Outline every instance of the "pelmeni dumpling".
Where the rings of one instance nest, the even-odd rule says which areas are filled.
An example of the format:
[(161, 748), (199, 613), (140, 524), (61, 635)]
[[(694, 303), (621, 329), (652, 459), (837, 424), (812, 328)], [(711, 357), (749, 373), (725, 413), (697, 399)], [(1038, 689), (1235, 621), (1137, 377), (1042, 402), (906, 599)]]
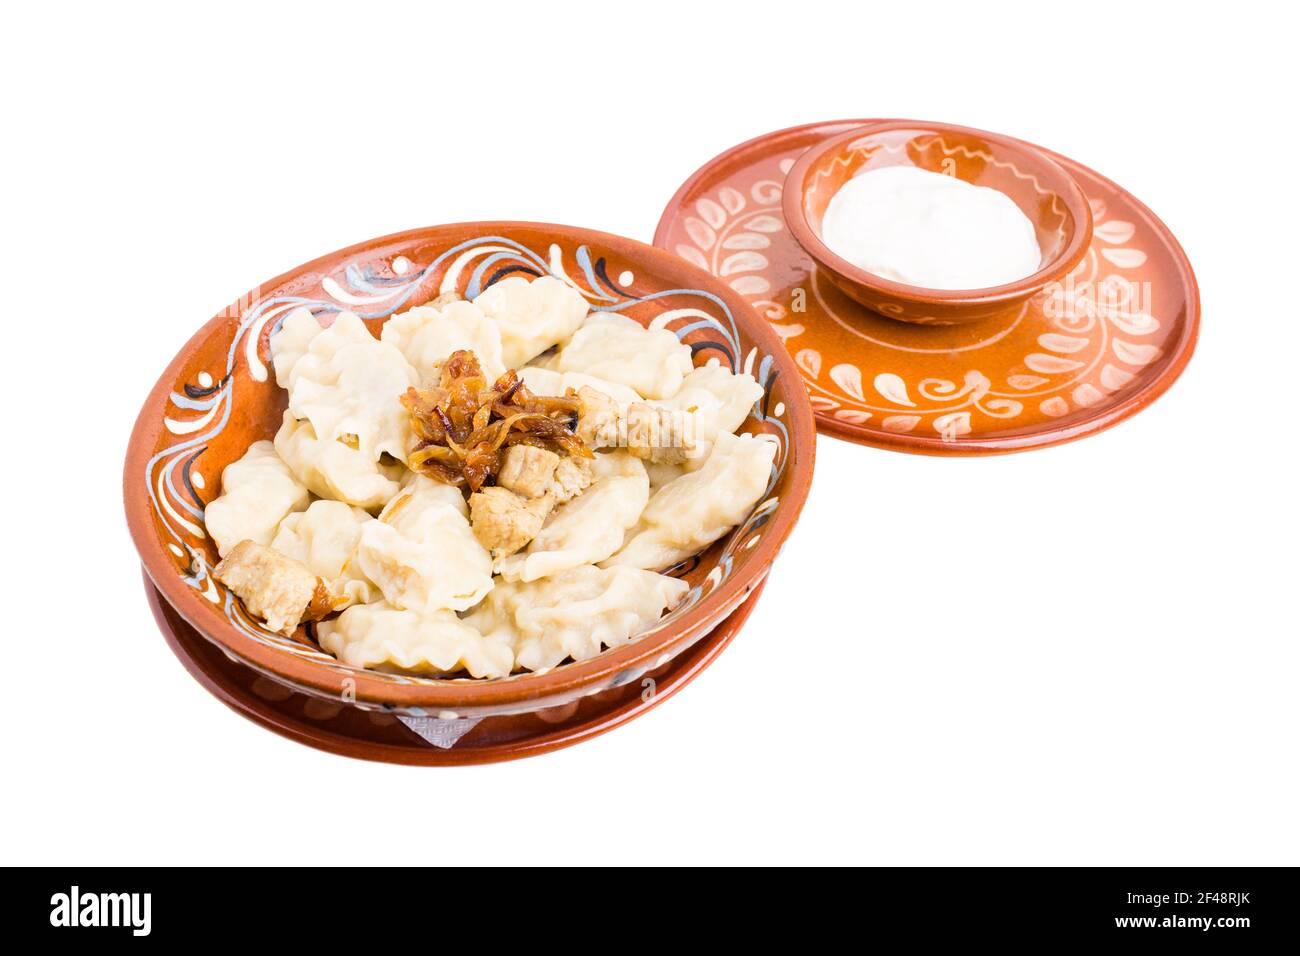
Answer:
[(748, 417), (754, 405), (763, 396), (763, 389), (752, 376), (746, 373), (735, 373), (717, 363), (692, 368), (684, 378), (680, 388), (660, 404), (692, 415), (694, 423), (694, 437), (697, 445), (706, 453), (718, 435), (724, 432), (734, 433)]
[(625, 385), (648, 399), (666, 398), (676, 392), (692, 368), (692, 350), (667, 329), (647, 329), (628, 317), (600, 312), (592, 314), (548, 365), (553, 370), (563, 372), (579, 372)]
[(718, 436), (703, 466), (659, 488), (651, 498), (636, 526), (628, 534), (626, 542), (614, 556), (601, 564), (605, 567), (624, 566), (651, 569), (668, 568), (706, 547), (744, 520), (766, 489), (777, 447), (772, 441), (750, 435), (737, 436), (724, 432)]
[(475, 353), (488, 380), (494, 381), (507, 370), (502, 355), (502, 337), (496, 322), (485, 315), (476, 304), (462, 299), (439, 306), (429, 305), (419, 306), (389, 318), (381, 330), (381, 341), (393, 345), (417, 371), (426, 387), (438, 384), (438, 375), (434, 370), (456, 350), (468, 349)]
[(418, 611), (398, 609), (383, 601), (377, 603), (356, 605), (347, 609), (337, 619), (324, 621), (315, 627), (320, 646), (349, 666), (432, 675), (453, 674), (463, 669), (476, 678), (493, 678), (507, 676), (513, 668), (514, 656), (510, 645), (501, 637), (485, 637), (448, 610)]
[(479, 602), (493, 586), (491, 555), (476, 539), (466, 516), (467, 506), (457, 489), (419, 476), (388, 503), (378, 520), (362, 526), (355, 559), (362, 574), (378, 585), (388, 603), (398, 608), (417, 611), (466, 610)]
[(488, 638), (513, 645), (517, 666), (533, 670), (553, 667), (567, 658), (582, 660), (595, 656), (605, 646), (611, 647), (626, 643), (656, 622), (665, 611), (676, 606), (690, 588), (685, 582), (648, 571), (626, 567), (604, 569), (584, 565), (529, 583), (501, 583), (464, 620)]
[(262, 545), (269, 545), (281, 520), (289, 514), (306, 508), (310, 499), (308, 491), (281, 459), (270, 441), (262, 440), (252, 444), (239, 460), (226, 466), (222, 474), (222, 495), (205, 507), (204, 520), (207, 531), (217, 545), (219, 554), (223, 557), (239, 542), (247, 539)]
[(321, 332), (322, 327), (307, 307), (300, 307), (288, 313), (284, 318), (279, 328), (270, 339), (272, 361), (277, 383), (287, 389), (290, 374), (294, 365), (307, 351), (313, 339)]
[(644, 400), (641, 395), (631, 388), (623, 384), (612, 382), (580, 372), (560, 372), (541, 367), (531, 366), (519, 370), (519, 375), (525, 384), (534, 394), (549, 396), (563, 396), (569, 388), (576, 392), (584, 386), (590, 387), (606, 395), (621, 406)]
[(347, 311), (337, 314), (332, 325), (313, 336), (305, 353), (288, 369), (289, 412), (297, 419), (310, 421), (316, 436), (323, 440), (338, 440), (377, 461), (384, 453), (403, 461), (413, 442), (408, 416), (399, 399), (408, 388), (419, 384), (419, 376), (398, 349), (373, 337), (358, 317)]
[(361, 573), (352, 559), (360, 536), (362, 526), (375, 520), (366, 511), (339, 501), (316, 500), (304, 511), (290, 514), (282, 520), (271, 543), (273, 550), (302, 562), (313, 574), (325, 580), (333, 594), (347, 599), (348, 603), (369, 603), (380, 598), (379, 589)]
[(463, 493), (456, 487), (432, 479), (413, 471), (408, 471), (400, 481), (401, 491), (400, 500), (392, 500), (381, 516), (390, 523), (396, 523), (399, 512), (403, 521), (411, 521), (423, 509), (436, 505), (445, 505), (457, 510), (462, 516), (469, 517), (469, 508)]
[(497, 282), (479, 294), (473, 303), (498, 324), (503, 344), (502, 358), (506, 367), (517, 369), (551, 347), (566, 342), (582, 324), (588, 313), (587, 303), (574, 288), (551, 276), (543, 276), (529, 281), (517, 275)]
[(641, 462), (624, 451), (597, 455), (592, 465), (596, 480), (583, 493), (556, 508), (546, 524), (524, 551), (497, 559), (495, 569), (504, 580), (529, 582), (583, 565), (593, 564), (613, 555), (622, 545), (626, 530), (636, 524), (649, 499), (649, 479)]
[(340, 441), (319, 439), (310, 422), (297, 420), (286, 410), (281, 427), (274, 438), (275, 450), (297, 478), (318, 496), (337, 500), (366, 509), (377, 509), (397, 494), (405, 468), (399, 461), (386, 457), (376, 460), (360, 450)]
[[(688, 465), (692, 463), (658, 463), (651, 461), (645, 461), (644, 464), (648, 475), (652, 494), (665, 485), (687, 473)], [(704, 459), (699, 461), (702, 465)]]

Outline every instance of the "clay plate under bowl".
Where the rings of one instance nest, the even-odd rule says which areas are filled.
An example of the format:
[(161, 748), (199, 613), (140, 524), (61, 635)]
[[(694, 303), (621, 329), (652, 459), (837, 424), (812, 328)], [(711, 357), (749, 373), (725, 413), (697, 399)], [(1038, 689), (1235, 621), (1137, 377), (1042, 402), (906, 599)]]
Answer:
[(200, 635), (163, 598), (146, 574), (144, 588), (156, 621), (170, 649), (199, 684), (240, 715), (291, 740), (338, 755), (374, 761), (427, 766), (479, 764), (539, 755), (583, 742), (636, 719), (673, 696), (711, 664), (732, 641), (758, 604), (765, 582), (704, 638), (662, 665), (632, 679), (559, 706), (519, 714), (450, 720), (364, 710), (297, 692), (242, 665)]
[[(868, 125), (828, 139), (808, 149), (792, 166), (785, 180), (782, 202), (785, 220), (795, 239), (846, 295), (875, 312), (901, 321), (930, 325), (954, 325), (978, 321), (1011, 310), (1070, 272), (1081, 261), (1091, 241), (1092, 219), (1087, 198), (1068, 172), (1043, 152), (1022, 141), (977, 129), (919, 121), (890, 121)], [(861, 269), (832, 251), (821, 239), (821, 222), (831, 198), (849, 180), (871, 170), (895, 166), (911, 166), (999, 190), (1013, 200), (1034, 226), (1043, 259), (1038, 271), (1029, 276), (1000, 286), (971, 290), (928, 289), (896, 282)]]
[[(166, 600), (197, 632), (223, 649), (234, 661), (300, 693), (407, 716), (450, 719), (530, 712), (560, 706), (626, 683), (667, 663), (708, 634), (759, 586), (802, 509), (812, 477), (815, 433), (811, 408), (796, 367), (772, 329), (726, 284), (668, 253), (629, 239), (571, 226), (517, 222), (477, 222), (423, 228), (364, 242), (317, 259), (258, 286), (201, 328), (168, 366), (146, 400), (131, 437), (123, 477), (129, 529), (148, 575)], [(670, 572), (692, 585), (683, 603), (637, 640), (587, 660), (494, 680), (448, 679), (382, 673), (349, 667), (320, 650), (305, 627), (289, 638), (264, 630), (209, 572), (218, 556), (203, 527), (203, 506), (220, 493), (220, 472), (254, 441), (274, 436), (287, 400), (270, 371), (268, 340), (287, 311), (306, 305), (324, 322), (343, 309), (358, 313), (376, 335), (388, 316), (454, 290), (470, 299), (506, 276), (553, 274), (573, 284), (596, 310), (615, 311), (645, 324), (657, 320), (691, 346), (696, 365), (715, 360), (752, 373), (766, 391), (740, 430), (765, 436), (779, 446), (768, 489), (746, 521), (695, 559)]]

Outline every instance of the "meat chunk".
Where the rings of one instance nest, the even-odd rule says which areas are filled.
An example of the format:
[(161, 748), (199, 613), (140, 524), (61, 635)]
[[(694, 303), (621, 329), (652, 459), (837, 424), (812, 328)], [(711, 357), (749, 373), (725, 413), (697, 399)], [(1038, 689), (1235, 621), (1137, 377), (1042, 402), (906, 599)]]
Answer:
[(621, 446), (620, 434), (623, 421), (622, 410), (617, 402), (604, 393), (589, 386), (582, 386), (576, 394), (580, 403), (577, 434), (589, 448), (616, 447)]
[(590, 448), (626, 447), (634, 457), (660, 464), (680, 464), (692, 457), (695, 447), (694, 413), (651, 402), (636, 402), (623, 407), (607, 395), (589, 386), (584, 386), (576, 392), (580, 402), (578, 434)]
[(496, 480), (497, 484), (527, 498), (535, 498), (544, 495), (550, 487), (555, 470), (561, 459), (555, 452), (530, 445), (518, 444), (506, 449)]
[(235, 546), (213, 570), (214, 577), (226, 585), (242, 602), (250, 614), (263, 620), (268, 629), (290, 636), (302, 621), (319, 620), (331, 612), (339, 602), (330, 591), (328, 585), (300, 562), (251, 540), (243, 540)]
[(555, 500), (549, 493), (535, 498), (527, 498), (501, 486), (490, 486), (470, 496), (469, 503), (472, 530), (479, 543), (491, 553), (494, 558), (507, 556), (519, 550), (537, 535), (554, 506)]
[(632, 403), (626, 411), (627, 449), (635, 457), (658, 464), (681, 464), (688, 460), (695, 446), (693, 414), (673, 408), (645, 403)]
[(557, 504), (566, 502), (581, 493), (593, 483), (594, 475), (591, 459), (566, 457), (558, 463), (550, 484), (550, 493)]

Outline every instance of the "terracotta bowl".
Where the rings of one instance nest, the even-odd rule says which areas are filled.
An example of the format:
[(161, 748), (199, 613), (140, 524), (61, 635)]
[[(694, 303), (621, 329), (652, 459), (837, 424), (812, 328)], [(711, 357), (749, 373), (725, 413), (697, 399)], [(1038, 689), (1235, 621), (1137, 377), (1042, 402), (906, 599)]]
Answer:
[[(792, 235), (838, 288), (857, 302), (887, 317), (917, 324), (951, 325), (973, 322), (1006, 312), (1066, 275), (1083, 259), (1092, 237), (1091, 209), (1082, 190), (1062, 166), (1028, 143), (972, 128), (917, 121), (890, 121), (871, 124), (828, 139), (808, 149), (789, 170), (783, 193), (783, 213)], [(1008, 195), (1034, 224), (1043, 256), (1040, 269), (1026, 278), (999, 286), (972, 290), (928, 289), (892, 281), (863, 270), (835, 254), (821, 240), (821, 222), (831, 198), (847, 180), (872, 169), (901, 165), (952, 175), (973, 184), (995, 188)]]
[[(145, 569), (165, 598), (198, 632), (240, 662), (297, 691), (395, 713), (450, 718), (528, 712), (561, 705), (637, 679), (698, 642), (759, 586), (796, 521), (809, 489), (814, 461), (814, 417), (799, 374), (777, 335), (724, 283), (665, 251), (613, 235), (568, 226), (517, 222), (478, 222), (418, 229), (358, 244), (298, 267), (250, 292), (198, 330), (163, 373), (144, 404), (130, 441), (123, 480), (128, 523)], [(388, 316), (454, 289), (469, 299), (505, 276), (549, 274), (568, 278), (596, 309), (613, 310), (647, 324), (655, 319), (691, 345), (697, 365), (716, 359), (737, 370), (749, 370), (766, 390), (742, 430), (771, 436), (780, 445), (767, 492), (744, 524), (674, 573), (692, 586), (683, 604), (636, 641), (588, 660), (494, 680), (416, 677), (351, 668), (319, 649), (307, 628), (289, 638), (266, 631), (209, 573), (218, 556), (203, 527), (203, 506), (219, 494), (221, 471), (254, 441), (274, 435), (287, 400), (269, 370), (268, 339), (285, 312), (304, 304), (323, 320), (346, 308), (359, 314), (376, 334)]]

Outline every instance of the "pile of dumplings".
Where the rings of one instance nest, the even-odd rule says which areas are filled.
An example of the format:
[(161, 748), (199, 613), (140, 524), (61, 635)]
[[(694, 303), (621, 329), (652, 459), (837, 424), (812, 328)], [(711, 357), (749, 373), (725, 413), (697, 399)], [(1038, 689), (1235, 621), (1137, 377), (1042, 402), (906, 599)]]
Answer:
[[(744, 520), (767, 488), (777, 445), (765, 436), (735, 435), (763, 391), (753, 378), (716, 364), (694, 367), (691, 349), (665, 328), (648, 328), (617, 314), (591, 311), (579, 292), (552, 276), (500, 280), (471, 301), (448, 296), (389, 318), (378, 339), (351, 312), (340, 312), (326, 328), (305, 308), (290, 313), (270, 341), (275, 381), (288, 392), (288, 406), (274, 441), (258, 441), (222, 473), (221, 495), (206, 507), (205, 524), (223, 559), (214, 572), (269, 629), (291, 635), (303, 621), (314, 620), (319, 646), (350, 666), (425, 675), (491, 678), (585, 659), (635, 638), (683, 600), (689, 585), (662, 572), (704, 549)], [(442, 362), (462, 348), (474, 351), (489, 381), (514, 368), (533, 394), (584, 394), (620, 409), (635, 403), (689, 418), (690, 445), (665, 456), (594, 442), (589, 486), (551, 510), (539, 532), (514, 553), (494, 555), (477, 537), (464, 491), (405, 468), (416, 441), (400, 398), (409, 388), (436, 385)]]

